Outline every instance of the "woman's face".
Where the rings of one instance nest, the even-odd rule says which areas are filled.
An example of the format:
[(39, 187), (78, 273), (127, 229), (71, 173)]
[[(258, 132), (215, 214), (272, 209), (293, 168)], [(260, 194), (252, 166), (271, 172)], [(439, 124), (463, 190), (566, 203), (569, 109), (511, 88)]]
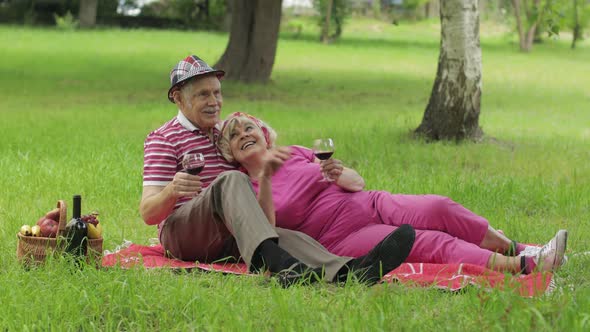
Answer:
[(267, 144), (261, 129), (250, 120), (241, 120), (242, 122), (235, 125), (229, 136), (230, 148), (232, 154), (238, 163), (242, 163), (250, 158), (262, 155), (267, 149)]

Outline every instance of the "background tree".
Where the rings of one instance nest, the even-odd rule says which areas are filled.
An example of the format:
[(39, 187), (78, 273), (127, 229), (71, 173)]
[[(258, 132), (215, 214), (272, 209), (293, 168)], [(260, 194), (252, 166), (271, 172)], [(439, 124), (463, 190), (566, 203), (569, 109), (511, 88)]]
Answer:
[(79, 13), (79, 18), (78, 16), (79, 24), (80, 28), (90, 28), (95, 27), (96, 23), (98, 0), (80, 0)]
[(329, 43), (330, 41), (329, 33), (330, 29), (330, 25), (332, 13), (333, 4), (333, 0), (326, 0), (324, 1), (325, 5), (325, 12), (323, 12), (324, 20), (323, 18), (323, 23), (321, 29), (321, 35), (320, 40), (324, 43)]
[(211, 29), (221, 29), (223, 25), (223, 19), (225, 15), (226, 7), (226, 0), (161, 0), (147, 4), (141, 8), (140, 17), (155, 17), (182, 21), (184, 27), (190, 28)]
[(404, 0), (401, 7), (404, 12), (404, 16), (410, 19), (419, 19), (425, 17), (427, 4), (429, 7), (431, 0)]
[(579, 40), (583, 40), (584, 33), (584, 29), (587, 27), (590, 20), (590, 1), (584, 0), (570, 0), (570, 5), (567, 10), (566, 19), (567, 25), (572, 31), (572, 40), (571, 47), (573, 50), (576, 46), (576, 44)]
[(270, 78), (276, 53), (279, 29), (281, 18), (282, 0), (234, 0), (231, 5), (232, 11), (232, 20), (229, 41), (225, 51), (215, 66), (216, 68), (226, 71), (226, 78), (248, 82), (267, 82)]
[(424, 5), (424, 12), (425, 18), (432, 18), (436, 16), (439, 12), (440, 8), (439, 10), (440, 2), (437, 0), (428, 0)]
[(466, 139), (479, 140), (483, 134), (478, 122), (479, 120), (481, 95), (481, 51), (479, 37), (479, 17), (477, 0), (445, 0), (440, 2), (441, 32), (441, 38), (437, 74), (428, 104), (425, 111), (422, 122), (415, 131), (419, 135), (431, 140), (461, 140)]
[(348, 0), (315, 0), (313, 4), (319, 13), (318, 25), (320, 26), (321, 30), (320, 40), (325, 43), (328, 43), (336, 40), (341, 36), (346, 19), (350, 14), (350, 5)]
[(576, 45), (577, 40), (580, 39), (581, 33), (581, 28), (579, 16), (579, 7), (578, 2), (577, 0), (573, 0), (573, 16), (572, 14), (573, 22), (572, 26), (573, 34), (571, 48), (574, 49)]
[(540, 30), (542, 25), (542, 30), (546, 30), (551, 34), (556, 34), (559, 32), (560, 8), (563, 4), (563, 0), (512, 0), (513, 9), (517, 26), (520, 50), (524, 52), (531, 52), (536, 36), (538, 40)]

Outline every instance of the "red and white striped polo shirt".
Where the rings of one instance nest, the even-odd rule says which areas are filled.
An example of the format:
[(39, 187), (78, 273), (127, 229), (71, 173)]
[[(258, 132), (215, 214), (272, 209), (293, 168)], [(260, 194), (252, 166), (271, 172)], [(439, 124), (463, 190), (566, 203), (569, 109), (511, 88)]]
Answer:
[[(143, 186), (165, 186), (172, 181), (175, 174), (182, 169), (181, 161), (184, 155), (190, 152), (204, 154), (205, 166), (199, 175), (204, 189), (222, 172), (237, 168), (226, 161), (216, 147), (215, 142), (210, 140), (207, 134), (194, 125), (179, 111), (177, 116), (148, 135), (144, 144), (144, 163)], [(190, 197), (180, 199), (176, 202), (175, 209), (191, 199)], [(214, 138), (216, 141), (221, 129), (217, 125), (214, 129)]]

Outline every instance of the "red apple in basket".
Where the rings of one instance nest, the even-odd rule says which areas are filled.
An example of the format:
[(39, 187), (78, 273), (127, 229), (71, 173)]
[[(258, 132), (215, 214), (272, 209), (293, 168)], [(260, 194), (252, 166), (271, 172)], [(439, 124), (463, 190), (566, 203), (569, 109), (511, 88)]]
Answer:
[(58, 213), (60, 212), (59, 208), (56, 208), (46, 213), (45, 218), (54, 220), (55, 221), (59, 221), (60, 214)]
[(56, 221), (52, 219), (45, 218), (39, 223), (38, 221), (38, 225), (40, 226), (41, 235), (44, 237), (56, 237), (58, 231), (58, 227), (59, 223)]

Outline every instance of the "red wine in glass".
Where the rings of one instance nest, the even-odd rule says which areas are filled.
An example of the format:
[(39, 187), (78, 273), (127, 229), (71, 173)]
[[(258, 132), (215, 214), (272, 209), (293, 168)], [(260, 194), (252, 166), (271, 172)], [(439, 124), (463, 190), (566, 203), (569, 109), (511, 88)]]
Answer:
[(204, 166), (196, 166), (198, 167), (190, 168), (186, 168), (186, 172), (192, 175), (197, 175), (203, 170)]
[[(335, 150), (334, 141), (330, 138), (326, 138), (322, 139), (318, 139), (314, 140), (312, 149), (315, 156), (319, 159), (323, 161), (327, 160), (331, 158)], [(324, 182), (334, 182), (328, 175), (324, 173)]]
[(330, 159), (334, 152), (315, 152), (315, 156), (319, 159), (321, 160), (325, 160)]
[(182, 165), (184, 169), (184, 171), (192, 175), (198, 175), (203, 169), (205, 165), (204, 155), (200, 153), (189, 153), (184, 156), (182, 161)]

